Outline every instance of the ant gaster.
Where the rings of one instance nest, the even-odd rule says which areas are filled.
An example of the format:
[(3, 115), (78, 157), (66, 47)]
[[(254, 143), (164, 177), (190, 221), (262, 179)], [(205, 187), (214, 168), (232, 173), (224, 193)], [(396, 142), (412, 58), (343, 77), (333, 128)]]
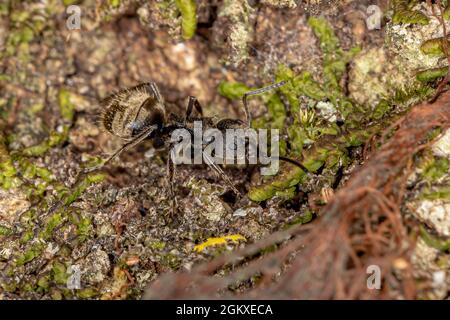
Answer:
[[(98, 166), (86, 170), (84, 173), (100, 169), (122, 152), (135, 146), (147, 138), (152, 139), (154, 146), (167, 148), (166, 143), (170, 138), (171, 133), (177, 129), (191, 129), (194, 121), (202, 121), (203, 129), (214, 128), (224, 131), (228, 129), (249, 128), (251, 121), (247, 100), (249, 96), (260, 94), (283, 86), (287, 81), (282, 81), (259, 89), (245, 93), (242, 98), (245, 116), (245, 121), (238, 119), (221, 119), (216, 121), (212, 118), (204, 117), (202, 108), (196, 97), (190, 96), (184, 117), (171, 113), (169, 114), (164, 101), (155, 82), (143, 83), (131, 88), (125, 89), (111, 95), (100, 102), (103, 109), (101, 117), (101, 124), (107, 131), (123, 140), (124, 144)], [(167, 162), (170, 198), (174, 199), (173, 186), (175, 166), (170, 151)], [(221, 176), (237, 195), (241, 195), (219, 165), (211, 162), (207, 164)], [(298, 166), (307, 171), (303, 165), (294, 160), (282, 157), (278, 158)], [(195, 108), (201, 118), (191, 116)]]

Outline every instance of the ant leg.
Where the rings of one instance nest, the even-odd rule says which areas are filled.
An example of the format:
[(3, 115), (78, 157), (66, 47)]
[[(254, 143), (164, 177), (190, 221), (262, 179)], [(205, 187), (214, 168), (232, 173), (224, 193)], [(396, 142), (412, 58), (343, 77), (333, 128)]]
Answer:
[(287, 82), (288, 81), (284, 80), (283, 81), (276, 83), (273, 84), (262, 88), (247, 92), (243, 95), (243, 100), (244, 110), (248, 127), (252, 126), (251, 125), (251, 115), (249, 112), (247, 101), (247, 97), (267, 92), (271, 90), (276, 89), (286, 84)]
[[(70, 189), (72, 190), (76, 190), (82, 181), (85, 176), (90, 173), (101, 169), (108, 163), (116, 157), (122, 152), (129, 149), (143, 141), (151, 132), (157, 128), (156, 126), (150, 126), (131, 141), (125, 144), (117, 150), (110, 156), (104, 160), (102, 164), (90, 168), (86, 168), (80, 171), (77, 176), (75, 182)], [(61, 208), (61, 207), (65, 205), (63, 200), (59, 200), (56, 204), (49, 208), (48, 213), (50, 214)]]
[(218, 165), (214, 163), (213, 159), (209, 158), (211, 157), (205, 153), (204, 152), (204, 156), (206, 164), (216, 172), (219, 176), (223, 178), (237, 196), (242, 196), (241, 192), (236, 188), (229, 178), (225, 173)]
[(279, 156), (279, 160), (287, 162), (297, 166), (301, 169), (306, 173), (311, 173), (303, 164), (295, 160), (281, 156)]
[(189, 120), (193, 110), (194, 107), (198, 113), (203, 117), (203, 110), (200, 104), (196, 98), (192, 96), (189, 96), (189, 101), (187, 106), (186, 113), (184, 121), (184, 125)]
[(129, 142), (128, 142), (122, 146), (106, 159), (103, 162), (103, 163), (97, 166), (91, 168), (87, 168), (82, 172), (87, 173), (98, 170), (100, 169), (119, 155), (124, 151), (125, 151), (135, 146), (141, 142), (148, 137), (151, 133), (153, 131), (158, 127), (154, 125), (149, 127), (139, 134)]
[(176, 196), (174, 190), (175, 165), (175, 164), (172, 158), (172, 151), (170, 147), (166, 166), (167, 170), (167, 179), (169, 195), (171, 203), (171, 217), (174, 217), (176, 212), (176, 203), (177, 205)]

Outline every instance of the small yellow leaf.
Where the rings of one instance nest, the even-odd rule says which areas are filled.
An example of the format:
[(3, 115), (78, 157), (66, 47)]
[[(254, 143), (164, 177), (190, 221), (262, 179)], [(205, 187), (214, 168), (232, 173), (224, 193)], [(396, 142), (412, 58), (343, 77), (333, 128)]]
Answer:
[(194, 251), (201, 252), (205, 250), (206, 248), (218, 245), (226, 245), (228, 240), (234, 243), (238, 243), (240, 240), (245, 242), (246, 238), (241, 235), (237, 234), (233, 234), (235, 235), (230, 235), (221, 237), (213, 238), (209, 238), (204, 242), (194, 247)]

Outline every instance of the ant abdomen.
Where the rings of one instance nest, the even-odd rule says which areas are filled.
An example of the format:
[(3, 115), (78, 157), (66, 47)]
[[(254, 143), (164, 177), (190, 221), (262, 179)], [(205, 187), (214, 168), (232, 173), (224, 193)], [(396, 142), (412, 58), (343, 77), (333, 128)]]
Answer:
[(112, 134), (125, 140), (130, 140), (141, 133), (142, 131), (150, 126), (162, 127), (165, 123), (166, 115), (164, 104), (159, 95), (153, 92), (151, 84), (145, 83), (134, 87), (122, 90), (109, 96), (100, 103), (104, 109), (101, 116), (101, 123), (104, 128)]

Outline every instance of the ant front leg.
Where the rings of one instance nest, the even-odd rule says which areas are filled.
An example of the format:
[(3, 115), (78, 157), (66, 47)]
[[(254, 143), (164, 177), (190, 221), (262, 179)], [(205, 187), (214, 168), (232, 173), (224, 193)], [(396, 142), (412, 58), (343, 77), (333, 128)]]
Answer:
[(198, 113), (199, 113), (202, 118), (203, 116), (203, 111), (202, 107), (196, 98), (192, 96), (189, 96), (189, 101), (187, 106), (186, 113), (184, 121), (184, 124), (190, 120), (193, 109), (195, 108)]

